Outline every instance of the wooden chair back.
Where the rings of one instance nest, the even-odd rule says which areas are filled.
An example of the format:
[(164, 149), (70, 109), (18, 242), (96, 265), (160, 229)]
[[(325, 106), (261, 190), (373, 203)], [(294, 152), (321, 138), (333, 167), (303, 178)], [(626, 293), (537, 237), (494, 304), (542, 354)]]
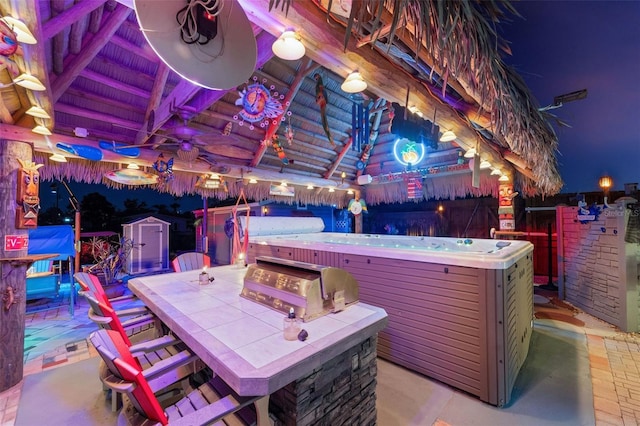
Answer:
[(210, 257), (204, 253), (192, 252), (181, 254), (174, 258), (172, 262), (172, 266), (175, 272), (181, 272), (200, 269), (210, 266)]
[(106, 305), (111, 308), (113, 308), (105, 291), (99, 279), (96, 275), (84, 272), (78, 272), (74, 274), (74, 277), (80, 285), (82, 289), (82, 291), (86, 292), (88, 291), (92, 293), (101, 301)]
[(90, 335), (90, 340), (98, 353), (108, 367), (111, 373), (125, 381), (136, 384), (126, 392), (131, 402), (140, 413), (144, 415), (147, 419), (166, 425), (168, 424), (168, 419), (165, 413), (145, 377), (141, 368), (131, 353), (127, 344), (119, 333), (113, 330), (106, 330), (102, 329), (95, 332)]
[(27, 272), (27, 276), (40, 275), (53, 274), (53, 266), (54, 262), (51, 260), (39, 260), (34, 262), (28, 269)]
[[(108, 301), (106, 298), (103, 299), (91, 292), (86, 292), (84, 295), (90, 305), (90, 309), (88, 314), (91, 319), (101, 328), (114, 331), (118, 333), (128, 346), (131, 346), (132, 344), (127, 333), (114, 309), (110, 306), (107, 305)], [(105, 319), (109, 319), (110, 321), (106, 323)]]

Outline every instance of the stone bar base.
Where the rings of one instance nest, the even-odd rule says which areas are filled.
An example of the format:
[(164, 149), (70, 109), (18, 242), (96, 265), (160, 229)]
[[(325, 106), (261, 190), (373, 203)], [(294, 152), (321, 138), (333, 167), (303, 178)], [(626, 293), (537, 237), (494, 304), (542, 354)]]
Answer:
[(349, 349), (302, 378), (273, 393), (270, 399), (270, 413), (277, 418), (276, 425), (294, 426), (315, 425), (376, 425), (376, 413), (377, 335)]

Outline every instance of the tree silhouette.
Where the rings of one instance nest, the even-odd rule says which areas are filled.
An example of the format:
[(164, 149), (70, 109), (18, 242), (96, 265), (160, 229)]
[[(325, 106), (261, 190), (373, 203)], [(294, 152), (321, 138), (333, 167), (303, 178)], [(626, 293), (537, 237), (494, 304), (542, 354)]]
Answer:
[(103, 195), (97, 192), (86, 194), (80, 203), (82, 229), (85, 231), (95, 231), (112, 230), (116, 232), (121, 230), (112, 228), (119, 227), (119, 223), (115, 227), (112, 221), (116, 210), (113, 204), (108, 201)]

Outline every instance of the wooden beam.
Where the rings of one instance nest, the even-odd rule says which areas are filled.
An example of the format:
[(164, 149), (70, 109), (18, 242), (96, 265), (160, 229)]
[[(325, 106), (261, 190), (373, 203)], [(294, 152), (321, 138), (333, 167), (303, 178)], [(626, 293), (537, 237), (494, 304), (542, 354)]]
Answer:
[(52, 82), (52, 102), (56, 103), (65, 91), (72, 83), (82, 71), (108, 42), (111, 37), (130, 14), (131, 10), (119, 4), (118, 7), (106, 21), (98, 34), (93, 35), (91, 39), (83, 49), (81, 54), (76, 57), (66, 68), (63, 74), (62, 74)]
[[(59, 31), (53, 36), (52, 45), (52, 70), (55, 75), (59, 75), (63, 73), (64, 69), (65, 36), (64, 31)], [(59, 15), (65, 11), (65, 0), (51, 0), (51, 11), (54, 17)]]
[(323, 177), (327, 179), (331, 178), (333, 174), (336, 170), (350, 148), (352, 144), (352, 137), (350, 137), (343, 147), (341, 151), (338, 155), (332, 166), (326, 171)]
[(102, 121), (128, 129), (138, 129), (139, 123), (123, 119), (107, 114), (82, 108), (60, 103), (56, 104), (56, 111), (69, 114), (92, 119)]
[(313, 63), (309, 58), (304, 58), (301, 62), (300, 69), (296, 75), (282, 103), (283, 107), (283, 112), (272, 120), (269, 124), (264, 139), (270, 143), (261, 143), (259, 147), (256, 151), (255, 155), (250, 164), (252, 168), (258, 165), (260, 162), (267, 149), (267, 145), (271, 145), (270, 140), (276, 133), (280, 125), (281, 119), (287, 112), (289, 110), (289, 106), (298, 92), (306, 76), (319, 67), (319, 65)]
[(105, 7), (102, 5), (91, 12), (90, 14), (88, 26), (88, 31), (94, 34), (99, 31), (102, 20), (102, 15), (103, 17)]
[[(207, 110), (224, 96), (229, 90), (202, 90), (195, 95), (189, 103), (189, 106), (193, 107), (194, 114), (197, 115)], [(260, 68), (274, 56), (271, 47), (276, 38), (267, 32), (260, 30), (256, 38), (257, 50), (256, 69)]]
[(390, 32), (391, 24), (387, 24), (378, 30), (373, 30), (375, 31), (368, 36), (360, 39), (356, 42), (356, 47), (361, 48), (368, 44), (373, 42), (381, 37), (387, 36)]
[(111, 38), (110, 42), (124, 49), (125, 50), (143, 58), (144, 58), (153, 63), (157, 63), (162, 62), (155, 52), (145, 43), (142, 48), (125, 39), (115, 34)]
[(97, 94), (81, 90), (80, 89), (70, 88), (64, 93), (66, 94), (93, 102), (98, 103), (112, 107), (112, 109), (128, 111), (132, 112), (136, 114), (141, 114), (143, 113), (142, 109), (135, 105), (114, 99), (109, 98), (105, 98)]
[[(344, 47), (344, 27), (326, 24), (326, 15), (312, 2), (294, 2), (287, 15), (277, 7), (269, 12), (269, 0), (239, 0), (250, 20), (276, 36), (284, 28), (297, 28), (306, 46), (306, 56), (339, 75), (345, 75), (357, 68), (367, 81), (371, 91), (391, 102), (396, 102), (405, 106), (407, 87), (411, 94), (409, 104), (414, 105), (422, 111), (432, 111), (437, 108), (439, 121), (442, 127), (454, 130), (458, 137), (458, 141), (465, 150), (475, 147), (477, 138), (476, 132), (470, 127), (465, 118), (461, 118), (452, 108), (444, 108), (441, 101), (424, 93), (424, 87), (410, 75), (404, 72), (399, 72), (397, 66), (393, 64), (379, 52), (368, 48), (357, 49), (357, 41), (352, 37), (345, 51)], [(487, 153), (487, 160), (497, 165), (506, 163), (504, 158), (485, 147), (481, 147), (482, 152)], [(483, 140), (480, 145), (488, 145)]]
[(105, 3), (106, 0), (84, 0), (77, 3), (63, 12), (43, 24), (41, 34), (42, 39), (38, 39), (40, 43), (43, 43), (67, 27), (71, 25)]
[[(155, 112), (155, 120), (154, 125), (150, 134), (154, 134), (178, 111), (197, 93), (203, 88), (192, 83), (187, 80), (183, 79), (174, 88), (171, 92), (161, 103)], [(139, 142), (139, 144), (143, 144), (149, 139), (150, 135), (145, 135)]]
[(156, 78), (153, 85), (150, 97), (145, 113), (145, 121), (135, 137), (135, 144), (140, 144), (147, 134), (147, 128), (148, 128), (152, 112), (155, 116), (155, 111), (158, 107), (161, 101), (165, 85), (170, 72), (169, 67), (164, 62), (160, 62), (156, 74)]
[(119, 81), (98, 73), (89, 69), (85, 69), (81, 71), (81, 76), (98, 83), (100, 83), (108, 87), (131, 94), (140, 97), (147, 99), (150, 95), (149, 92), (145, 90)]
[(80, 53), (82, 46), (83, 37), (85, 30), (87, 27), (87, 19), (82, 19), (72, 24), (70, 33), (69, 38), (69, 52), (74, 55), (76, 55)]

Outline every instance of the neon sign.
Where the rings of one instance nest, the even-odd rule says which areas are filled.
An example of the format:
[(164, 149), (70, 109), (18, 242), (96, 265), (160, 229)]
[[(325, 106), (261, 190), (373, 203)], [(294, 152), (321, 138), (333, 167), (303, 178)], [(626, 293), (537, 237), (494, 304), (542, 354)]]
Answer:
[(393, 150), (396, 161), (405, 166), (413, 166), (419, 163), (424, 159), (425, 153), (425, 149), (423, 145), (405, 138), (396, 139)]

